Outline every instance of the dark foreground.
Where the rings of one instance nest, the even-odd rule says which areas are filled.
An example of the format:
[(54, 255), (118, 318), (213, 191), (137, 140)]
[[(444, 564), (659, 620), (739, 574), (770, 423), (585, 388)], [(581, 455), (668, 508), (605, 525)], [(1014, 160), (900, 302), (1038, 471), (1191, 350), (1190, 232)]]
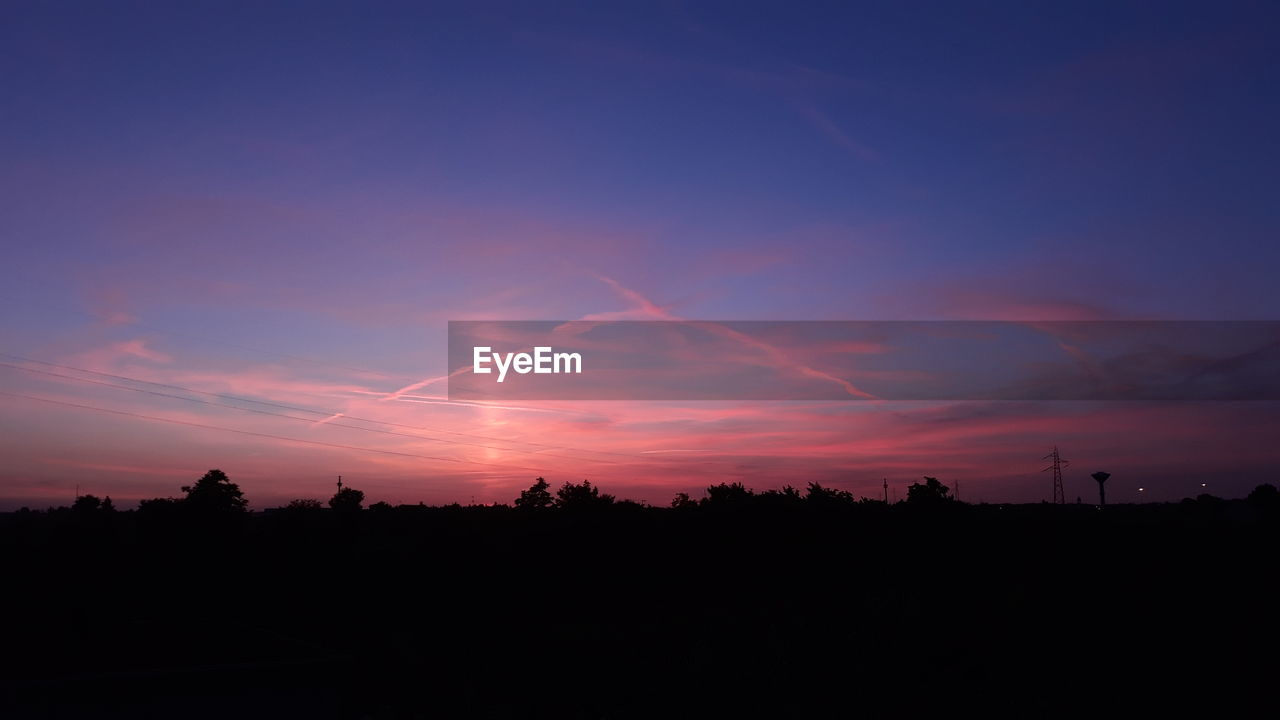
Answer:
[(772, 716), (931, 715), (969, 709), (1028, 717), (1079, 711), (1094, 714), (1207, 704), (1218, 716), (1274, 711), (1280, 605), (1276, 555), (1280, 516), (1273, 504), (1209, 501), (1122, 507), (858, 505), (827, 510), (802, 506), (655, 509), (621, 506), (589, 512), (407, 507), (344, 513), (317, 511), (210, 517), (21, 513), (0, 518), (4, 571), (3, 716), (161, 718), (246, 717), (513, 717), (598, 718)]

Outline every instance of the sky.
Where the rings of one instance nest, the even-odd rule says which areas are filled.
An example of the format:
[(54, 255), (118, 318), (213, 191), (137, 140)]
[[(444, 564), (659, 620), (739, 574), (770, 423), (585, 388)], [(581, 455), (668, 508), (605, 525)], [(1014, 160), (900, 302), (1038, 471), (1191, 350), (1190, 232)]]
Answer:
[(373, 502), (508, 502), (540, 475), (554, 484), (589, 479), (614, 494), (656, 504), (721, 481), (763, 488), (819, 482), (878, 498), (885, 478), (896, 495), (926, 474), (957, 484), (963, 500), (1038, 502), (1052, 496), (1043, 458), (1056, 444), (1068, 460), (1066, 495), (1093, 499), (1092, 471), (1107, 470), (1112, 501), (1174, 500), (1204, 492), (1235, 498), (1275, 476), (1280, 410), (1274, 402), (447, 402), (448, 320), (1277, 320), (1280, 213), (1280, 10), (1272, 3), (322, 3), (6, 2), (0, 16), (0, 504), (0, 509), (70, 503), (78, 489), (130, 505), (141, 498), (168, 496), (215, 466), (241, 484), (255, 509), (332, 493), (338, 474)]

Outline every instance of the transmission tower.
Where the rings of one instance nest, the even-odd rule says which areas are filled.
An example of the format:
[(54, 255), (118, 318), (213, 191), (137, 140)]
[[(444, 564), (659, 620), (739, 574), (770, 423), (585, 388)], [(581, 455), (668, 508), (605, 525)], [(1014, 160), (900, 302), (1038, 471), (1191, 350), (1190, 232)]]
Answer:
[(1069, 461), (1061, 459), (1058, 448), (1054, 446), (1053, 452), (1042, 459), (1052, 459), (1052, 464), (1041, 471), (1047, 471), (1052, 470), (1053, 480), (1053, 502), (1056, 504), (1065, 504), (1065, 493), (1063, 488), (1062, 473), (1062, 468), (1069, 466)]

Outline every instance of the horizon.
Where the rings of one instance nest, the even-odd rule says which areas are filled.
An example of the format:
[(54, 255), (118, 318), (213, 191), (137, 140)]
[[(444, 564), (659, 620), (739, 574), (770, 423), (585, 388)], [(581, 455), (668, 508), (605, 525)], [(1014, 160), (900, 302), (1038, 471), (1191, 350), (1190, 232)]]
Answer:
[[(587, 484), (609, 497), (609, 504), (629, 504), (651, 509), (675, 509), (677, 500), (692, 500), (695, 504), (712, 499), (711, 490), (735, 486), (751, 496), (763, 496), (778, 492), (781, 497), (793, 492), (795, 500), (808, 499), (810, 495), (845, 491), (815, 483), (802, 487), (786, 485), (780, 488), (759, 489), (735, 483), (720, 483), (704, 488), (694, 496), (681, 491), (664, 503), (653, 503), (608, 493), (609, 488), (591, 484), (589, 480), (581, 482), (567, 480), (562, 483), (547, 483), (548, 489), (553, 492)], [(421, 502), (390, 503), (367, 497), (357, 484), (344, 482), (340, 475), (333, 484), (337, 489), (331, 500), (336, 500), (341, 491), (359, 490), (357, 509), (420, 507), (441, 509), (448, 508), (519, 508), (518, 496), (507, 501), (477, 502), (472, 498), (467, 502), (432, 504)], [(846, 499), (849, 504), (882, 504), (888, 506), (909, 503), (908, 492), (912, 487), (924, 488), (937, 478), (922, 476), (914, 481), (899, 486), (883, 481), (881, 495), (872, 497), (849, 494)], [(1139, 488), (1134, 502), (1106, 502), (1106, 506), (1114, 507), (1169, 504), (1175, 502), (1211, 500), (1218, 501), (1252, 499), (1253, 492), (1269, 488), (1274, 495), (1275, 484), (1263, 483), (1241, 498), (1221, 498), (1208, 491), (1207, 483), (1202, 483), (1194, 497), (1190, 494), (1177, 500), (1152, 499), (1146, 493), (1146, 488)], [(323, 497), (324, 493), (314, 496), (299, 496), (275, 505), (254, 507), (254, 500), (246, 493), (242, 510), (248, 513), (285, 510), (297, 503), (317, 503), (313, 509), (335, 509)], [(988, 502), (981, 498), (961, 497), (959, 482), (943, 483), (948, 501), (959, 504), (984, 506), (1017, 505), (1057, 505), (1048, 499), (1022, 502)], [(107, 495), (99, 496), (77, 488), (74, 500), (85, 498), (95, 502), (94, 510), (98, 509), (98, 503), (109, 504), (116, 511), (135, 511), (139, 509), (137, 502), (121, 507), (117, 499)], [(74, 509), (71, 505), (49, 506), (43, 509), (24, 506), (17, 509), (0, 509), (0, 513), (52, 511)], [(1077, 496), (1076, 501), (1060, 504), (1101, 509), (1103, 504)], [(139, 499), (182, 501), (181, 492), (160, 497)], [(228, 481), (244, 491), (232, 476)], [(546, 479), (538, 476), (532, 486)], [(217, 467), (208, 473), (221, 472)]]

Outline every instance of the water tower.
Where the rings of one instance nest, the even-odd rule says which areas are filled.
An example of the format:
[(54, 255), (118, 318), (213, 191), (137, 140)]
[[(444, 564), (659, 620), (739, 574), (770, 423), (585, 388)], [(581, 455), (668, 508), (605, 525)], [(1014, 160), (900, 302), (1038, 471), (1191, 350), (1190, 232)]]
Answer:
[(1096, 480), (1099, 486), (1100, 502), (1100, 506), (1105, 506), (1105, 481), (1111, 476), (1108, 472), (1099, 471), (1092, 474), (1091, 477)]

